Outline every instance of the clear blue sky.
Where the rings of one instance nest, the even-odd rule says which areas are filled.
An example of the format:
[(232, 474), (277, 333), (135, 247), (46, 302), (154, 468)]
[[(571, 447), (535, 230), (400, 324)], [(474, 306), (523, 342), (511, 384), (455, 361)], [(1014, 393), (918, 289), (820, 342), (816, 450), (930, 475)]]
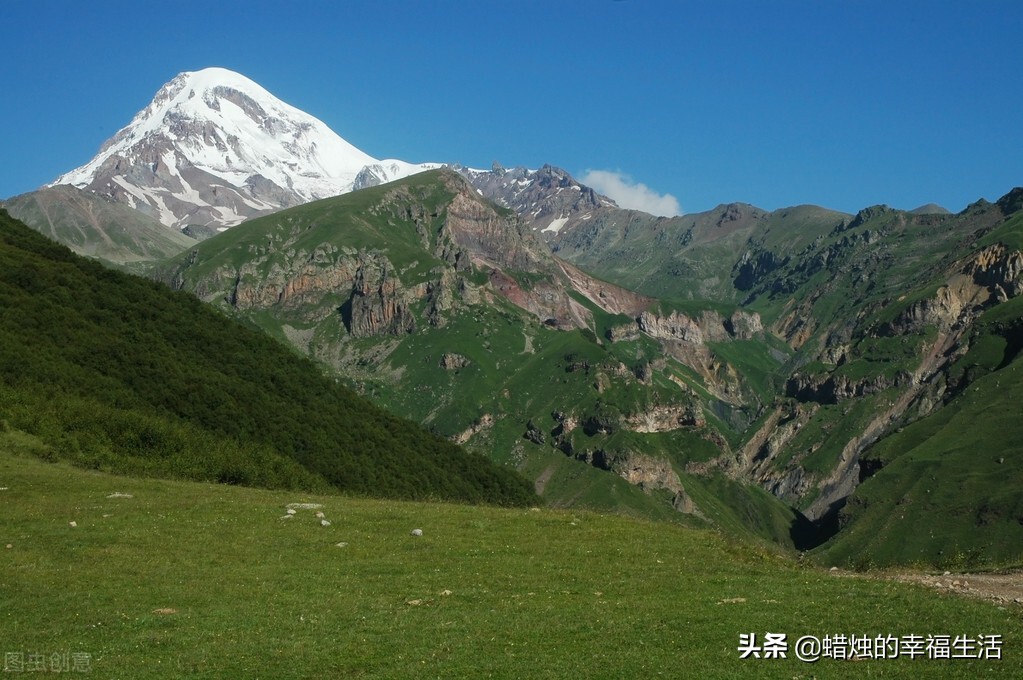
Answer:
[(177, 73), (215, 65), (237, 70), (291, 104), (320, 118), (345, 139), (377, 158), (461, 163), (477, 167), (554, 164), (582, 177), (589, 169), (623, 173), (657, 193), (674, 195), (685, 212), (705, 211), (722, 202), (741, 201), (771, 209), (810, 202), (849, 212), (880, 202), (906, 209), (934, 201), (956, 212), (981, 196), (993, 201), (1023, 180), (1023, 3), (1016, 0), (944, 1), (720, 0), (694, 2), (641, 0), (463, 1), (196, 2), (3, 0), (0, 5), (3, 39), (0, 198), (28, 191), (85, 162)]

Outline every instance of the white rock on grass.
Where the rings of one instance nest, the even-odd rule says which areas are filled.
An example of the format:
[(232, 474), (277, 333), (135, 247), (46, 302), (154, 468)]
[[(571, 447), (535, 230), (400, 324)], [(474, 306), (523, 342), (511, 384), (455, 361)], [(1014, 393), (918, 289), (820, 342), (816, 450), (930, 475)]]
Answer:
[(315, 517), (321, 519), (325, 518), (325, 514), (321, 511), (317, 511), (319, 512), (316, 512)]
[(286, 507), (290, 509), (315, 510), (322, 508), (323, 506), (322, 504), (314, 503), (289, 503)]
[(330, 526), (331, 522), (325, 519), (321, 519), (320, 522), (321, 526), (326, 527)]
[(296, 510), (292, 508), (288, 508), (286, 512), (290, 516), (294, 515), (298, 512)]
[(422, 537), (423, 533), (422, 529), (414, 529), (409, 533), (413, 536), (418, 537)]

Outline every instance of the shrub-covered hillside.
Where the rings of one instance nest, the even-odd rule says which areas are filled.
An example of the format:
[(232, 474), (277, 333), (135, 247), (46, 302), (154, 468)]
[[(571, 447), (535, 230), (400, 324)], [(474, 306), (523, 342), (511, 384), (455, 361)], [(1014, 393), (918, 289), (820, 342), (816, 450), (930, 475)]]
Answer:
[(41, 454), (103, 469), (277, 487), (329, 487), (366, 495), (520, 504), (536, 499), (528, 483), (514, 472), (464, 450), (374, 406), (323, 375), (314, 364), (291, 353), (261, 333), (237, 324), (187, 294), (171, 292), (161, 285), (110, 270), (49, 241), (0, 210), (0, 435)]

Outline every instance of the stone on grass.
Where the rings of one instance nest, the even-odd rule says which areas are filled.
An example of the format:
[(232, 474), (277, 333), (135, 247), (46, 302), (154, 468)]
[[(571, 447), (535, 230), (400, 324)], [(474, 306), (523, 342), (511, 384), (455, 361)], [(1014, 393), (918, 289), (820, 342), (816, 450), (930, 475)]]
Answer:
[(326, 527), (330, 526), (331, 522), (325, 519), (321, 519), (320, 522), (321, 526)]
[(422, 537), (423, 533), (422, 529), (414, 529), (409, 533), (413, 536), (418, 537)]

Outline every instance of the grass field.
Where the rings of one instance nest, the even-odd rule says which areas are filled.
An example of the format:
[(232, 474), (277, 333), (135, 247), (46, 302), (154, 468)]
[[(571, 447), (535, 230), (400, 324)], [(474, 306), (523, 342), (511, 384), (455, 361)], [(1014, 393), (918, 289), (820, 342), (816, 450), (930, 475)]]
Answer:
[[(937, 594), (917, 586), (834, 575), (760, 549), (726, 541), (716, 533), (661, 523), (546, 509), (504, 509), (317, 496), (195, 483), (115, 477), (0, 450), (0, 643), (7, 663), (49, 660), (53, 654), (87, 664), (94, 677), (405, 678), (838, 677), (1019, 677), (1023, 672), (1023, 612)], [(792, 648), (797, 637), (837, 635), (1001, 635), (1000, 659), (900, 659), (798, 661)], [(786, 633), (790, 645), (786, 659), (740, 659), (740, 633)], [(311, 508), (284, 519), (289, 503), (318, 503), (330, 525), (323, 527)]]

